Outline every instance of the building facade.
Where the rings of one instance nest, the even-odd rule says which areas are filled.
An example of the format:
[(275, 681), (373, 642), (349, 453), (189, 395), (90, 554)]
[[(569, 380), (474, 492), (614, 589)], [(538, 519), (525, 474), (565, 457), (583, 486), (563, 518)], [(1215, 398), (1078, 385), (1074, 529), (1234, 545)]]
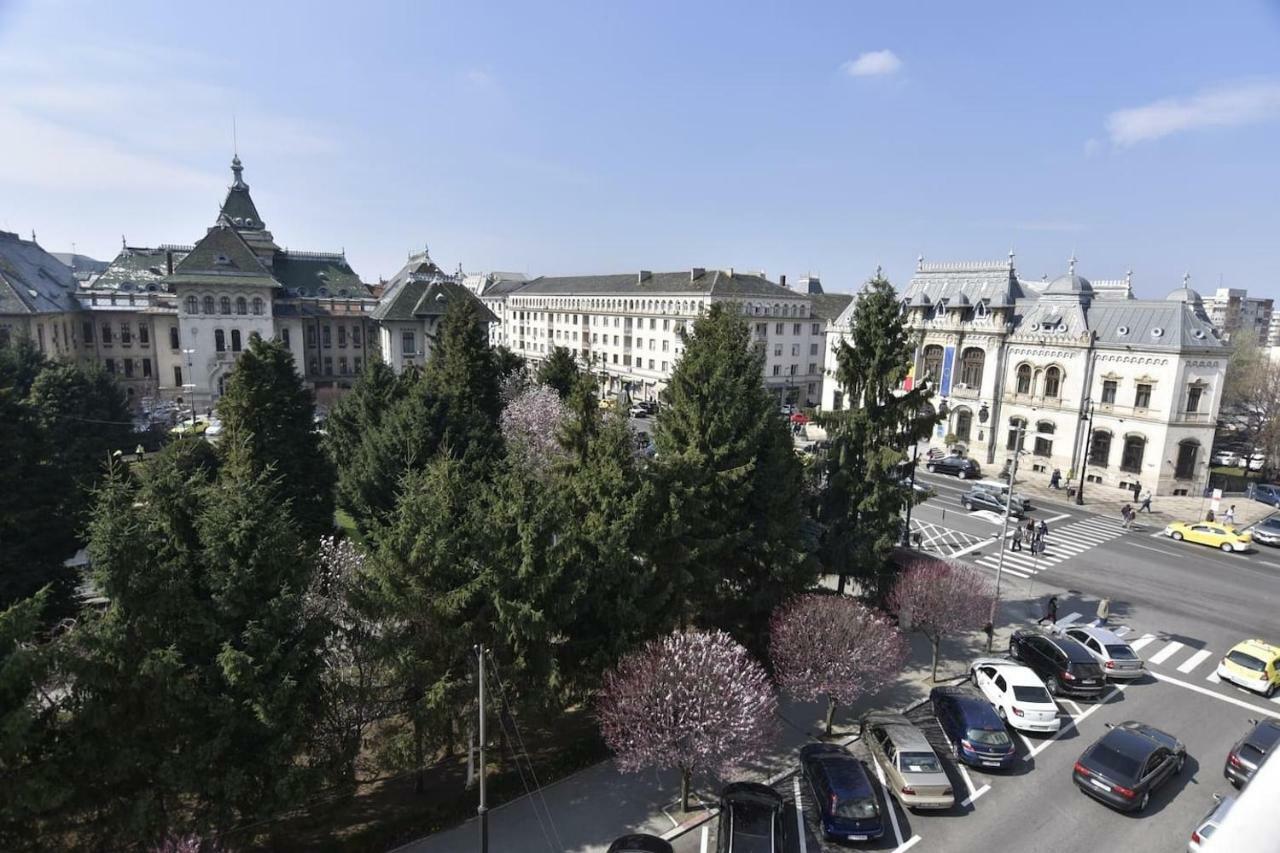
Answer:
[[(1020, 444), (1027, 455), (1019, 464), (1026, 477), (1048, 477), (1055, 469), (1077, 480), (1123, 487), (1139, 484), (1160, 494), (1199, 494), (1205, 485), (1228, 352), (1210, 322), (1201, 297), (1185, 282), (1162, 300), (1134, 300), (1128, 287), (1098, 289), (1076, 273), (1074, 259), (1067, 274), (1049, 282), (1029, 282), (1018, 279), (1011, 254), (1008, 262), (925, 264), (922, 259), (902, 298), (904, 317), (919, 340), (911, 382), (928, 382), (947, 415), (933, 439), (940, 446), (950, 437), (971, 456), (987, 464), (1004, 464)], [(831, 372), (834, 346), (846, 333), (853, 314), (851, 305), (830, 337), (824, 407), (837, 408), (847, 404)]]
[(1273, 314), (1273, 299), (1249, 297), (1246, 290), (1237, 288), (1217, 288), (1211, 299), (1205, 300), (1205, 307), (1210, 320), (1223, 340), (1232, 341), (1237, 334), (1247, 334), (1261, 346), (1271, 345)]

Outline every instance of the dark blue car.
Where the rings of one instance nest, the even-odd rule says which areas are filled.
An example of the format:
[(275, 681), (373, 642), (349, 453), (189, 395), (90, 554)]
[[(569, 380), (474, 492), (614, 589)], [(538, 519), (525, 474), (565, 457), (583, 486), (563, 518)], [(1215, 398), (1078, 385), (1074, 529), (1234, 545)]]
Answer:
[(972, 766), (990, 769), (1008, 769), (1017, 760), (1015, 749), (1003, 722), (983, 695), (971, 686), (939, 686), (932, 689), (930, 697), (935, 715), (941, 727), (955, 749), (957, 759)]
[(880, 838), (884, 830), (877, 793), (861, 761), (842, 748), (835, 745), (817, 743), (804, 746), (800, 754), (802, 772), (816, 803), (823, 831), (828, 838), (849, 841), (866, 841)]

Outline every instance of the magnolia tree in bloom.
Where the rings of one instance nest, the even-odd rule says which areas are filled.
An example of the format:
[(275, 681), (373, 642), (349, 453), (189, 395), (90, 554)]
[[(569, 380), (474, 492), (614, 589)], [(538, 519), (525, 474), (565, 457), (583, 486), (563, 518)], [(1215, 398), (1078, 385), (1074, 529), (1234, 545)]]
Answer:
[(603, 737), (617, 758), (620, 768), (629, 773), (647, 768), (677, 768), (681, 775), (681, 809), (688, 811), (690, 778), (694, 772), (722, 772), (760, 754), (768, 745), (774, 728), (777, 696), (762, 665), (726, 633), (719, 630), (706, 632), (676, 632), (646, 644), (643, 648), (624, 657), (605, 677), (597, 714)]
[(982, 628), (987, 624), (994, 599), (994, 594), (984, 575), (962, 564), (931, 560), (912, 563), (896, 582), (889, 596), (890, 608), (906, 623), (929, 639), (932, 649), (932, 678), (936, 681), (940, 644), (944, 636)]
[(500, 422), (501, 430), (508, 447), (518, 453), (535, 468), (542, 470), (565, 455), (558, 438), (560, 427), (567, 415), (566, 407), (555, 390), (543, 385), (530, 385), (508, 402), (502, 412)]
[(808, 594), (797, 597), (777, 608), (771, 619), (769, 652), (776, 678), (780, 686), (802, 700), (828, 699), (824, 730), (830, 736), (837, 703), (850, 704), (862, 696), (885, 687), (901, 670), (908, 654), (907, 641), (886, 615), (845, 596)]

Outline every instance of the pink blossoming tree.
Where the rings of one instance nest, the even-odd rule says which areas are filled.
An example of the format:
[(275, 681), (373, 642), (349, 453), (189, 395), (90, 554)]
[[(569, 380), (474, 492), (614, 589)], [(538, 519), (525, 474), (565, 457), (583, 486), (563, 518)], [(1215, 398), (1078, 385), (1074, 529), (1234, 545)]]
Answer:
[(677, 632), (653, 641), (622, 659), (605, 677), (597, 715), (605, 741), (615, 753), (620, 768), (628, 773), (648, 768), (677, 768), (681, 775), (681, 809), (688, 811), (690, 780), (694, 772), (722, 772), (761, 753), (768, 745), (774, 729), (777, 706), (776, 694), (762, 665), (726, 633), (717, 630), (705, 632)]
[(862, 696), (885, 687), (901, 670), (908, 654), (907, 641), (886, 615), (845, 596), (808, 594), (797, 597), (775, 609), (771, 621), (770, 656), (778, 684), (800, 699), (810, 701), (825, 697), (828, 703), (824, 731), (830, 736), (837, 703), (850, 704)]
[(518, 454), (536, 470), (543, 471), (556, 461), (564, 457), (565, 453), (557, 437), (561, 426), (567, 415), (567, 409), (555, 390), (543, 385), (530, 385), (508, 402), (502, 412), (500, 420), (501, 433), (509, 448)]
[(958, 563), (930, 560), (912, 563), (896, 582), (889, 597), (889, 605), (902, 621), (926, 636), (932, 645), (932, 677), (936, 682), (940, 644), (943, 637), (964, 631), (981, 629), (987, 623), (994, 598), (994, 594), (985, 576), (976, 570)]

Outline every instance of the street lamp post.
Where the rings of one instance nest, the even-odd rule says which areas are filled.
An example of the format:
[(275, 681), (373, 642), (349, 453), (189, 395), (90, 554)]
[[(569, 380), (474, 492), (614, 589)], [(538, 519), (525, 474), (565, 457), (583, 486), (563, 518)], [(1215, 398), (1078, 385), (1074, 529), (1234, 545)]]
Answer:
[(1010, 519), (1014, 488), (1019, 459), (1022, 453), (1026, 427), (1019, 424), (1016, 435), (1014, 451), (1009, 482), (1009, 489), (1000, 537), (1000, 550), (996, 572), (996, 584), (990, 612), (989, 625), (992, 629), (988, 632), (987, 651), (991, 652), (994, 633), (994, 625), (999, 599), (1003, 569), (1007, 547), (1007, 536)]
[(181, 351), (187, 356), (187, 377), (189, 381), (181, 386), (185, 389), (190, 389), (189, 393), (191, 408), (191, 429), (193, 435), (195, 433), (196, 415), (195, 395), (194, 393), (196, 386), (194, 382), (193, 365), (193, 356), (196, 350), (192, 348), (186, 348)]
[(912, 510), (915, 498), (916, 471), (918, 466), (919, 444), (918, 440), (915, 444), (911, 467), (910, 488), (907, 496), (906, 519), (902, 530), (901, 547), (910, 547), (910, 529)]
[(1081, 417), (1085, 422), (1085, 428), (1080, 461), (1081, 472), (1075, 500), (1076, 505), (1081, 507), (1084, 503), (1083, 498), (1084, 487), (1087, 475), (1088, 456), (1090, 449), (1093, 415), (1094, 411), (1092, 398), (1086, 400), (1085, 410)]

